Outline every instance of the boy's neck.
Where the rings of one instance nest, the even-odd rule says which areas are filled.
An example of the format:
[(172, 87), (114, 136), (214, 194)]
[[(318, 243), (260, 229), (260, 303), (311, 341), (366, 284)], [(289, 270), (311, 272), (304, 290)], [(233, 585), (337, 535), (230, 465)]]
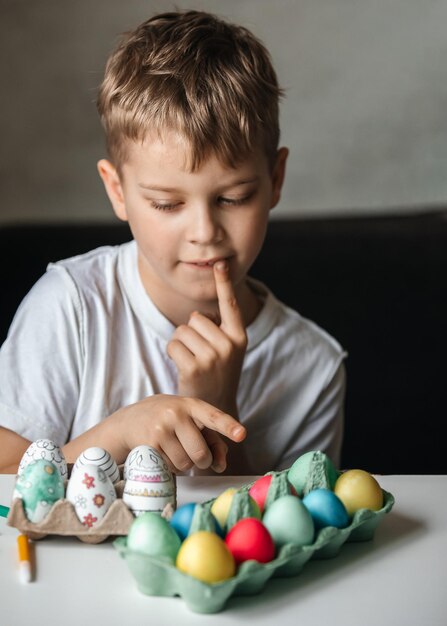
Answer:
[[(171, 311), (165, 310), (163, 306), (156, 302), (153, 302), (159, 309), (170, 321), (176, 327), (182, 324), (188, 324), (192, 312), (197, 311), (208, 317), (218, 325), (220, 325), (220, 318), (217, 300), (208, 303), (200, 302), (195, 303), (188, 300), (183, 302), (180, 301), (176, 302), (175, 309)], [(241, 312), (245, 327), (249, 326), (255, 319), (259, 313), (262, 307), (262, 302), (245, 280), (235, 291), (237, 299)], [(149, 292), (148, 295), (153, 299)]]
[[(208, 317), (219, 325), (220, 319), (218, 304), (216, 300), (206, 302), (202, 301), (195, 301), (185, 298), (177, 297), (175, 303), (157, 298), (156, 294), (161, 290), (152, 290), (150, 285), (145, 281), (141, 271), (139, 271), (144, 289), (154, 304), (167, 319), (176, 327), (182, 324), (188, 324), (191, 315), (195, 310)], [(263, 304), (261, 300), (252, 289), (248, 283), (247, 278), (235, 287), (236, 297), (240, 308), (245, 327), (249, 326), (255, 319), (262, 308)]]

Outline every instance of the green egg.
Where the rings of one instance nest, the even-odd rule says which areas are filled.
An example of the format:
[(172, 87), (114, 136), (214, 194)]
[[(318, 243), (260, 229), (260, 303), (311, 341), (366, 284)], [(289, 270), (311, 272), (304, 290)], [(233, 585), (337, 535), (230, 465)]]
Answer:
[(303, 546), (312, 544), (314, 537), (314, 524), (310, 514), (302, 502), (297, 496), (289, 495), (285, 495), (274, 501), (265, 512), (262, 521), (270, 533), (277, 549), (286, 544), (291, 544)]
[(42, 521), (48, 513), (55, 502), (64, 497), (64, 484), (60, 473), (55, 464), (42, 458), (26, 466), (24, 471), (17, 480), (16, 489), (20, 493), (27, 518), (34, 523), (38, 523)]
[(127, 539), (127, 547), (131, 550), (155, 557), (165, 558), (174, 563), (181, 544), (181, 541), (178, 535), (169, 522), (157, 513), (147, 512), (138, 516), (133, 522), (130, 528)]
[(288, 479), (300, 496), (305, 495), (314, 489), (323, 488), (333, 490), (334, 486), (339, 474), (332, 462), (327, 455), (320, 451), (309, 451), (299, 457), (293, 464), (288, 472)]

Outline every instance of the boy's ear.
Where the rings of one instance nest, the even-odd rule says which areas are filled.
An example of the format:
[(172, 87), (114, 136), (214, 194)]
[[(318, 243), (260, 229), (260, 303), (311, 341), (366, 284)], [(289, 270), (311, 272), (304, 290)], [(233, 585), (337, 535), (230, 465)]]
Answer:
[(104, 184), (108, 196), (113, 207), (114, 211), (118, 218), (124, 221), (127, 221), (127, 215), (121, 181), (117, 171), (111, 162), (105, 159), (98, 161), (97, 168), (100, 176)]
[(281, 193), (282, 188), (285, 176), (286, 167), (286, 163), (289, 152), (288, 148), (282, 147), (277, 152), (276, 159), (272, 174), (272, 193), (271, 204), (270, 208), (272, 209), (276, 206), (280, 199)]

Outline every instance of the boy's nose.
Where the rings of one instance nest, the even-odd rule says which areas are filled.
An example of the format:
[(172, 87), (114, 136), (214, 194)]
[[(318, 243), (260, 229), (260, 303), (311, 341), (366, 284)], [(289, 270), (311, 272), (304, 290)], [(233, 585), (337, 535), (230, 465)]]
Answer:
[(222, 240), (223, 236), (223, 229), (218, 217), (218, 208), (210, 206), (200, 206), (190, 212), (190, 221), (188, 227), (188, 240), (192, 243), (203, 244), (215, 243)]

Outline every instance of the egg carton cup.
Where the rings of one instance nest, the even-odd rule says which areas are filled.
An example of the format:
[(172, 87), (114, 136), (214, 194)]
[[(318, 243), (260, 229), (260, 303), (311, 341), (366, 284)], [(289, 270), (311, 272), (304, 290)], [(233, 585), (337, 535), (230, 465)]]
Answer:
[[(270, 578), (290, 577), (297, 576), (310, 559), (325, 559), (337, 557), (345, 542), (355, 542), (371, 540), (380, 521), (394, 506), (394, 496), (383, 489), (383, 507), (377, 511), (366, 509), (358, 510), (353, 517), (349, 526), (342, 529), (327, 527), (319, 530), (312, 545), (300, 546), (288, 544), (281, 547), (275, 559), (268, 563), (264, 564), (251, 560), (240, 565), (235, 576), (219, 583), (207, 584), (182, 572), (170, 561), (153, 557), (131, 550), (127, 546), (127, 537), (120, 537), (114, 541), (114, 546), (127, 564), (140, 592), (152, 596), (181, 596), (191, 611), (198, 613), (209, 614), (222, 611), (231, 596), (255, 595), (261, 592)], [(228, 528), (239, 520), (249, 515), (248, 492), (253, 482), (240, 488), (234, 496), (228, 519)], [(281, 472), (270, 472), (273, 476), (267, 499), (267, 504), (291, 491), (287, 478), (288, 469)], [(209, 530), (209, 511), (215, 498), (195, 507), (197, 511), (194, 516), (190, 534), (198, 530)], [(318, 486), (328, 488), (324, 479)]]
[[(71, 502), (65, 499), (56, 501), (44, 519), (38, 523), (33, 523), (26, 517), (21, 498), (13, 499), (7, 519), (7, 525), (14, 527), (33, 540), (40, 540), (50, 535), (67, 536), (77, 537), (80, 541), (90, 544), (98, 544), (110, 538), (114, 538), (128, 534), (129, 529), (135, 517), (122, 498), (125, 482), (122, 478), (114, 486), (117, 498), (112, 504), (102, 519), (93, 526), (89, 528), (80, 521)], [(172, 505), (166, 505), (162, 515), (170, 515)], [(174, 480), (175, 500), (176, 502), (176, 484), (175, 475), (173, 475)], [(122, 477), (122, 466), (119, 466), (120, 473)], [(73, 467), (69, 466), (69, 476)]]

